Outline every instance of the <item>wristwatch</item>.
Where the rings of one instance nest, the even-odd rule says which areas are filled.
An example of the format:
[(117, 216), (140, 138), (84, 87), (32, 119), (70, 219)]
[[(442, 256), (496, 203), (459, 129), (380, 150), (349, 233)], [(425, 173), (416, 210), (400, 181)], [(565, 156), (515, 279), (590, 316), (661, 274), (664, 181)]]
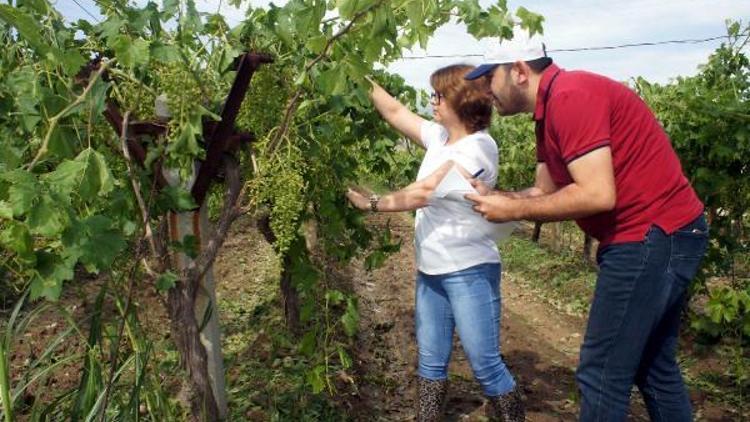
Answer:
[(370, 205), (370, 210), (373, 212), (378, 212), (378, 208), (379, 196), (375, 194), (372, 194), (369, 199)]

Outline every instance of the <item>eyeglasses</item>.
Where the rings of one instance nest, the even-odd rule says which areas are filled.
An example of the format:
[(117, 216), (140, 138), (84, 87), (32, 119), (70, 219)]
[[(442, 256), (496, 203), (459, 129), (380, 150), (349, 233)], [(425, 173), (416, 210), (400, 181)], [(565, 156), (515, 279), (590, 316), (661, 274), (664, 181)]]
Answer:
[(430, 95), (430, 101), (435, 104), (438, 105), (441, 103), (441, 99), (444, 98), (444, 95), (438, 92), (432, 92)]

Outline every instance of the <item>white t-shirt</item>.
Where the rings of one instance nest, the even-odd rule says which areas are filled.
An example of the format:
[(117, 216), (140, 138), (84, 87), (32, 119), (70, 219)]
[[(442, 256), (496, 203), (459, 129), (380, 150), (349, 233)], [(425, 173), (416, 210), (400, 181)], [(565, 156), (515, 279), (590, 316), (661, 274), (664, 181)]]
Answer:
[[(427, 206), (416, 211), (415, 228), (415, 248), (418, 271), (428, 274), (444, 274), (461, 270), (483, 263), (500, 263), (500, 258), (495, 238), (487, 225), (492, 225), (479, 214), (472, 210), (472, 202), (433, 198)], [(436, 123), (426, 121), (421, 128), (421, 140), (427, 151), (419, 169), (417, 180), (421, 180), (434, 172), (448, 160), (452, 160), (460, 165), (471, 174), (484, 170), (478, 179), (490, 186), (495, 186), (498, 170), (498, 149), (492, 137), (485, 131), (475, 132), (447, 146), (448, 132), (444, 127)]]

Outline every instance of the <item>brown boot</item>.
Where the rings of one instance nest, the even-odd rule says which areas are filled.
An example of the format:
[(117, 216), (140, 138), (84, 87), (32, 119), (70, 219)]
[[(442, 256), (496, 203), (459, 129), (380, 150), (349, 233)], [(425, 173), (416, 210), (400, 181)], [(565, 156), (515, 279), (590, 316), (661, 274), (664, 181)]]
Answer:
[(418, 398), (416, 422), (438, 422), (442, 420), (443, 410), (445, 405), (447, 389), (447, 380), (430, 380), (420, 377), (418, 379)]
[(525, 421), (525, 408), (522, 394), (518, 385), (513, 390), (503, 395), (492, 397), (488, 397), (488, 401), (486, 409), (486, 416), (493, 422), (521, 422)]

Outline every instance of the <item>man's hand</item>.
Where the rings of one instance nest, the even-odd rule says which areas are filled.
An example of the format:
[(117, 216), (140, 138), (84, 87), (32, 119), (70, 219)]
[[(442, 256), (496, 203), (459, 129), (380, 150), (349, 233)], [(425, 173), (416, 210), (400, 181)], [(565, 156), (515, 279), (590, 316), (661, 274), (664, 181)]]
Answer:
[(517, 200), (513, 199), (501, 194), (482, 195), (472, 194), (466, 194), (465, 198), (475, 203), (473, 207), (474, 211), (478, 212), (486, 219), (495, 223), (499, 223), (519, 220), (518, 213)]
[(365, 211), (370, 209), (370, 205), (369, 198), (365, 196), (360, 193), (355, 191), (352, 189), (348, 189), (346, 196), (353, 206), (361, 210)]
[(476, 189), (479, 194), (483, 196), (488, 195), (502, 195), (511, 198), (516, 198), (516, 193), (514, 192), (501, 191), (490, 187), (485, 184), (479, 179), (472, 178), (468, 180), (472, 186)]
[(485, 195), (491, 194), (493, 193), (493, 189), (489, 187), (480, 180), (475, 178), (470, 178), (472, 179), (469, 179), (470, 184), (476, 189), (479, 194), (480, 195), (484, 196)]

